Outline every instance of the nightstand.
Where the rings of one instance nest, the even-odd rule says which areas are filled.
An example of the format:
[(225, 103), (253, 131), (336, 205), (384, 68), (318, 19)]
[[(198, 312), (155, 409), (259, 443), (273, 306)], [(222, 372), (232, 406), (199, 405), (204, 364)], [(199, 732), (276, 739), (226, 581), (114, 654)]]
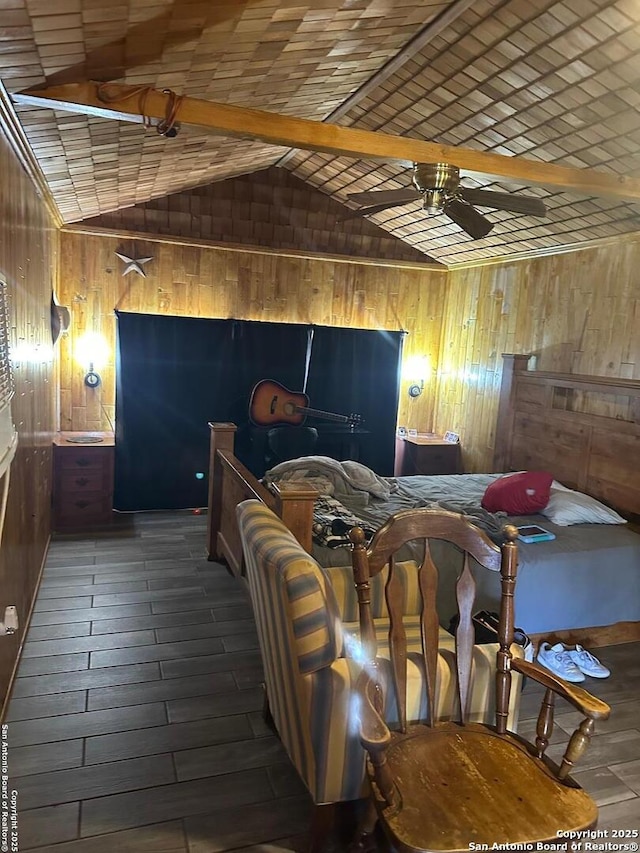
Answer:
[(461, 455), (459, 443), (446, 442), (439, 436), (423, 436), (420, 435), (396, 439), (396, 451), (394, 471), (394, 476), (429, 475), (456, 474), (461, 472)]
[[(60, 432), (53, 438), (53, 529), (60, 532), (78, 530), (102, 526), (112, 521), (113, 485), (113, 473), (115, 446), (113, 433), (98, 433)], [(87, 435), (98, 436), (103, 440), (97, 443), (79, 444), (67, 439)]]

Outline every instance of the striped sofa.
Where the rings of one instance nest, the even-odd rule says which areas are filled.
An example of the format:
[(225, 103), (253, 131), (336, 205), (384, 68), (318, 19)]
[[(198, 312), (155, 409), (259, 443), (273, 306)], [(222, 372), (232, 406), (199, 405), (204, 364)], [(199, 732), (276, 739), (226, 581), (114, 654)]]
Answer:
[[(248, 582), (259, 638), (270, 708), (280, 739), (317, 805), (357, 799), (364, 795), (365, 754), (359, 742), (357, 722), (357, 697), (353, 689), (359, 672), (357, 601), (350, 567), (325, 570), (307, 553), (275, 514), (259, 501), (249, 500), (238, 505), (237, 511)], [(470, 719), (492, 722), (496, 645), (475, 646), (473, 664), (475, 672)], [(441, 628), (436, 713), (440, 720), (456, 716), (457, 693), (453, 665), (454, 638)], [(405, 628), (419, 650), (419, 615), (420, 601), (415, 563), (407, 563), (402, 566), (405, 579)], [(423, 670), (411, 654), (408, 664), (407, 711), (412, 720), (425, 719)], [(374, 615), (381, 657), (388, 656), (386, 630), (388, 626), (383, 590), (384, 577), (378, 576), (372, 585)], [(520, 690), (514, 689), (509, 721), (512, 728), (517, 716)], [(386, 719), (393, 722), (395, 703), (390, 693)]]

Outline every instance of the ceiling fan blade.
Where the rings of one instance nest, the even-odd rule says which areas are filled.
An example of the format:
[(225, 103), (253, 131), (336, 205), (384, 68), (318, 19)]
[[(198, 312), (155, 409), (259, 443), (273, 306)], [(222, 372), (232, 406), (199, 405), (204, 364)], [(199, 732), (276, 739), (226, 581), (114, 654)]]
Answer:
[(417, 190), (412, 188), (404, 188), (406, 189), (392, 190), (368, 191), (348, 194), (347, 198), (352, 201), (362, 204), (370, 205), (377, 204), (400, 204), (407, 203), (421, 197), (421, 193)]
[(353, 211), (349, 211), (339, 217), (340, 220), (344, 220), (360, 216), (370, 215), (376, 213), (395, 207), (401, 206), (405, 203), (398, 202), (394, 203), (390, 203), (366, 206)]
[(534, 216), (546, 216), (547, 210), (542, 200), (528, 196), (524, 196), (513, 193), (496, 192), (491, 190), (468, 188), (460, 188), (458, 194), (461, 198), (473, 205), (509, 211)]
[(451, 219), (462, 229), (474, 239), (479, 239), (486, 236), (493, 229), (493, 224), (481, 214), (476, 211), (469, 203), (459, 198), (453, 198), (444, 205), (443, 212)]

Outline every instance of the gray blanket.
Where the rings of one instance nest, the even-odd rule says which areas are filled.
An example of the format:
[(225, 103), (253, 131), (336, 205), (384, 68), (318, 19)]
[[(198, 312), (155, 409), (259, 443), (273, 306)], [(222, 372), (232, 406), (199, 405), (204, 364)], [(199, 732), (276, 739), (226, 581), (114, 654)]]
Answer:
[(502, 512), (492, 513), (486, 510), (476, 502), (457, 500), (440, 500), (435, 502), (428, 502), (427, 506), (440, 508), (465, 515), (478, 527), (483, 530), (494, 543), (501, 545), (504, 541), (503, 527), (508, 521), (507, 513)]

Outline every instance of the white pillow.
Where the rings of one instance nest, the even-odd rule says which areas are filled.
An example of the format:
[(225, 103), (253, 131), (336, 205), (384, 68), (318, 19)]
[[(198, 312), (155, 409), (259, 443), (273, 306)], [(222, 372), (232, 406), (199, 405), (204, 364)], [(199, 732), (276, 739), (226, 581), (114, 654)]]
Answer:
[(571, 490), (554, 481), (552, 485), (549, 502), (540, 513), (559, 526), (567, 526), (580, 523), (623, 524), (627, 521), (616, 512), (595, 499), (583, 493)]

